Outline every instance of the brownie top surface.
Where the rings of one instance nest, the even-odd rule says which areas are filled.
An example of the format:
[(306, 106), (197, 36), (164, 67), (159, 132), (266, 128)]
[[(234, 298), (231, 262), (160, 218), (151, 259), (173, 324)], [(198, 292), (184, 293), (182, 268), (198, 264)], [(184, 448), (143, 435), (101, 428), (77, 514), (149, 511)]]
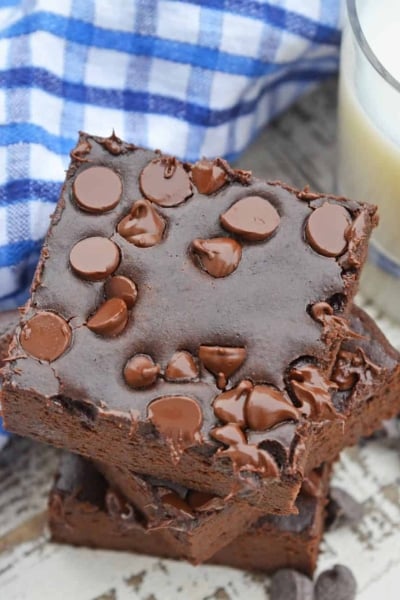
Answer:
[[(302, 364), (293, 377), (301, 387), (308, 376), (310, 386), (326, 385), (318, 373), (334, 343), (345, 336), (346, 323), (338, 311), (347, 307), (362, 253), (375, 220), (375, 208), (348, 200), (291, 190), (281, 184), (259, 181), (246, 172), (233, 170), (223, 160), (203, 161), (192, 165), (123, 143), (117, 138), (95, 138), (82, 134), (72, 156), (73, 160), (42, 253), (41, 262), (34, 281), (32, 297), (25, 310), (15, 353), (28, 356), (14, 362), (13, 384), (49, 396), (60, 394), (74, 400), (86, 400), (108, 410), (125, 411), (141, 419), (149, 418), (160, 431), (171, 436), (170, 407), (181, 415), (192, 442), (200, 439), (216, 422), (211, 402), (223, 389), (237, 387), (235, 399), (254, 391), (247, 418), (252, 430), (268, 429), (283, 421), (299, 420), (285, 390), (292, 365)], [(241, 431), (226, 429), (216, 439), (225, 443), (242, 444)], [(272, 420), (260, 415), (259, 406), (265, 398), (274, 415)]]

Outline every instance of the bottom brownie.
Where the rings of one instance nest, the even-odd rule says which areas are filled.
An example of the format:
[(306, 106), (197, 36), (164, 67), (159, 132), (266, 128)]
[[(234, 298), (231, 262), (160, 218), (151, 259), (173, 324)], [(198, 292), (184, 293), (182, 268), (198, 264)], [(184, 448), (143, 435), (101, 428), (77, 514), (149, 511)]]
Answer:
[[(186, 558), (185, 554), (167, 527), (148, 530), (135, 510), (121, 495), (110, 488), (107, 482), (91, 463), (78, 456), (67, 454), (62, 459), (59, 473), (49, 498), (49, 518), (53, 541), (99, 548), (129, 551), (171, 558)], [(330, 464), (316, 471), (305, 481), (297, 501), (298, 515), (282, 516), (269, 515), (261, 517), (246, 533), (241, 535), (211, 558), (210, 563), (232, 566), (248, 570), (271, 572), (284, 567), (291, 567), (310, 575), (314, 571), (323, 530), (326, 499), (329, 480)]]

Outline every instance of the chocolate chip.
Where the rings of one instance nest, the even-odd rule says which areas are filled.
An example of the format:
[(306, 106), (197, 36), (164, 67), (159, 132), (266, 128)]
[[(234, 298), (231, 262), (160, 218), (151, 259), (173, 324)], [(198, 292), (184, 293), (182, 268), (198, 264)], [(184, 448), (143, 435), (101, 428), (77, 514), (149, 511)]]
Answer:
[(196, 443), (201, 441), (200, 431), (203, 420), (201, 409), (199, 405), (193, 398), (182, 396), (165, 396), (152, 401), (148, 406), (148, 418), (162, 435), (175, 446), (179, 449), (183, 449)]
[(193, 165), (192, 170), (192, 180), (200, 193), (208, 195), (217, 192), (228, 180), (227, 172), (219, 166), (214, 161), (203, 159)]
[(150, 356), (142, 354), (137, 354), (128, 360), (124, 369), (124, 377), (127, 384), (133, 388), (141, 388), (148, 387), (154, 384), (160, 372), (160, 366), (154, 362)]
[(340, 487), (331, 487), (329, 494), (329, 502), (327, 510), (327, 524), (331, 529), (336, 528), (342, 525), (355, 525), (360, 522), (364, 514), (363, 506), (353, 498), (350, 494)]
[(172, 357), (165, 370), (165, 378), (170, 381), (189, 381), (197, 378), (199, 374), (199, 371), (194, 359), (190, 353), (186, 351), (177, 351)]
[(114, 155), (118, 155), (121, 154), (122, 148), (122, 140), (116, 136), (114, 130), (112, 134), (110, 137), (104, 139), (102, 143), (103, 147), (109, 152)]
[(245, 406), (245, 415), (248, 427), (256, 431), (263, 431), (269, 429), (282, 422), (290, 420), (298, 421), (300, 416), (298, 411), (282, 392), (268, 385), (256, 385), (250, 393)]
[(245, 239), (252, 241), (258, 241), (265, 240), (275, 232), (280, 222), (280, 217), (277, 211), (271, 203), (266, 199), (259, 196), (248, 196), (238, 201), (225, 212), (220, 218), (221, 223), (224, 228), (239, 235)]
[(192, 195), (193, 192), (189, 176), (180, 162), (173, 158), (167, 157), (163, 157), (151, 161), (143, 170), (140, 175), (140, 188), (145, 197), (161, 206), (168, 207), (179, 205)]
[(248, 380), (242, 380), (237, 386), (217, 396), (213, 402), (213, 408), (215, 416), (224, 423), (235, 423), (243, 428), (247, 425), (244, 412), (244, 407), (250, 391), (252, 390), (253, 386), (252, 382)]
[(271, 579), (270, 596), (272, 600), (313, 600), (313, 582), (306, 576), (292, 569), (281, 569), (275, 573)]
[(164, 220), (147, 200), (142, 199), (136, 201), (133, 205), (129, 214), (120, 221), (117, 227), (117, 232), (129, 242), (139, 247), (147, 248), (155, 245), (161, 241), (166, 225)]
[(90, 237), (77, 242), (70, 252), (70, 262), (71, 266), (76, 273), (83, 278), (92, 281), (98, 281), (104, 279), (113, 273), (118, 267), (120, 260), (120, 252), (118, 246), (112, 241), (103, 237)]
[(196, 239), (192, 242), (192, 249), (198, 260), (202, 269), (215, 278), (225, 277), (231, 274), (237, 267), (241, 259), (242, 251), (241, 245), (235, 240), (228, 238), (213, 238), (208, 240)]
[(105, 294), (107, 298), (119, 298), (123, 300), (129, 309), (133, 307), (136, 301), (137, 297), (137, 288), (135, 284), (132, 280), (127, 277), (120, 275), (116, 275), (108, 280), (105, 285)]
[(203, 345), (199, 347), (199, 358), (207, 369), (217, 377), (217, 386), (221, 389), (225, 387), (227, 383), (227, 379), (242, 365), (246, 358), (247, 353), (245, 348), (239, 347), (232, 347), (210, 346)]
[(332, 400), (332, 390), (337, 389), (337, 385), (333, 382), (329, 380), (326, 376), (317, 366), (311, 364), (309, 365), (300, 365), (292, 369), (289, 374), (289, 381), (292, 389), (297, 399), (301, 404), (300, 413), (307, 417), (318, 420), (335, 418), (340, 418), (333, 405)]
[(71, 158), (72, 158), (77, 161), (82, 162), (88, 162), (86, 158), (85, 158), (87, 154), (89, 154), (91, 150), (91, 145), (87, 139), (81, 139), (77, 145), (70, 153)]
[(128, 319), (128, 310), (125, 302), (119, 298), (112, 298), (102, 304), (94, 314), (87, 320), (87, 327), (94, 332), (105, 337), (113, 337), (119, 335), (125, 329)]
[(20, 343), (24, 350), (36, 359), (52, 362), (61, 356), (71, 344), (72, 334), (70, 327), (63, 317), (53, 312), (42, 311), (39, 312), (25, 323), (19, 337)]
[(306, 228), (306, 237), (309, 243), (315, 251), (327, 257), (335, 257), (340, 255), (346, 250), (347, 244), (346, 234), (347, 230), (351, 224), (351, 217), (349, 212), (341, 205), (325, 202), (322, 206), (314, 210), (307, 221)]
[(256, 472), (264, 476), (275, 477), (279, 476), (279, 470), (275, 461), (269, 453), (262, 449), (260, 449), (255, 445), (247, 443), (246, 436), (237, 424), (231, 423), (222, 427), (212, 429), (209, 434), (215, 439), (228, 446), (227, 450), (219, 448), (217, 451), (217, 456), (229, 458), (232, 462), (234, 469), (238, 471), (244, 470)]
[(353, 600), (356, 598), (357, 588), (357, 584), (353, 574), (348, 568), (342, 565), (335, 565), (332, 569), (327, 570), (320, 574), (316, 581), (314, 594), (315, 600)]
[(113, 170), (107, 167), (101, 166), (94, 166), (81, 171), (77, 176), (73, 184), (73, 194), (77, 203), (82, 210), (93, 213), (104, 213), (114, 208), (120, 200), (122, 192), (122, 183), (118, 174)]

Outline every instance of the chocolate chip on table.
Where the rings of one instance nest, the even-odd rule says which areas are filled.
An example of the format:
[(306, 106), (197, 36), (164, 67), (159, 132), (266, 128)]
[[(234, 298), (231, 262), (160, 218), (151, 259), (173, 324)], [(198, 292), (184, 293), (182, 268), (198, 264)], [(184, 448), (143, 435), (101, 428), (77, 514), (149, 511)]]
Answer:
[(72, 337), (71, 329), (66, 320), (56, 313), (47, 311), (40, 311), (25, 323), (19, 337), (20, 343), (23, 349), (29, 354), (37, 359), (51, 362), (60, 357), (67, 349), (70, 345)]
[(242, 347), (209, 346), (203, 345), (199, 347), (199, 357), (204, 366), (217, 377), (217, 386), (221, 389), (225, 387), (227, 383), (227, 379), (242, 365), (246, 358), (247, 354), (246, 349)]
[(107, 167), (101, 166), (92, 166), (80, 172), (75, 179), (73, 185), (73, 195), (77, 204), (82, 210), (93, 213), (102, 213), (107, 212), (115, 207), (120, 200), (122, 192), (122, 181), (118, 174), (113, 170)]
[(271, 579), (270, 594), (271, 600), (313, 600), (313, 582), (306, 576), (292, 569), (281, 569), (274, 574)]
[(259, 196), (248, 196), (238, 201), (225, 212), (220, 218), (222, 226), (229, 231), (235, 233), (245, 239), (252, 241), (260, 241), (265, 240), (271, 236), (276, 230), (280, 222), (280, 217), (274, 206), (266, 199)]
[(348, 229), (352, 223), (350, 213), (341, 205), (326, 202), (320, 207), (315, 209), (310, 216), (307, 221), (305, 232), (307, 240), (313, 249), (320, 254), (327, 257), (336, 257), (342, 254), (346, 250), (348, 242), (346, 235)]
[(192, 398), (183, 396), (166, 396), (153, 400), (148, 406), (148, 418), (162, 435), (175, 446), (181, 450), (201, 440), (200, 430), (203, 422), (203, 417), (201, 408), (197, 401)]
[(177, 351), (172, 357), (167, 366), (165, 372), (165, 379), (169, 381), (189, 381), (197, 378), (199, 374), (199, 369), (192, 355), (186, 351)]
[(346, 566), (340, 565), (335, 565), (332, 569), (322, 572), (316, 580), (314, 596), (315, 600), (353, 600), (356, 598), (357, 588), (357, 584), (354, 575)]
[(104, 237), (95, 236), (83, 239), (76, 243), (73, 247), (70, 253), (70, 263), (75, 273), (84, 279), (92, 281), (99, 281), (104, 279), (113, 273), (118, 267), (120, 260), (120, 252), (118, 246), (112, 241)]
[(165, 207), (172, 207), (182, 203), (193, 194), (190, 178), (188, 174), (181, 163), (174, 158), (168, 157), (161, 157), (153, 160), (142, 170), (139, 180), (141, 190), (145, 197), (159, 205)]
[(327, 509), (327, 526), (331, 529), (335, 528), (343, 524), (354, 525), (360, 522), (363, 517), (364, 511), (362, 504), (358, 502), (345, 490), (339, 487), (331, 487), (329, 494), (329, 501)]
[(215, 278), (221, 278), (230, 275), (237, 267), (241, 259), (242, 251), (241, 245), (235, 240), (228, 238), (213, 238), (211, 239), (195, 239), (192, 243), (192, 249), (198, 260), (202, 269)]
[(228, 181), (228, 177), (226, 171), (215, 163), (214, 161), (203, 159), (193, 165), (192, 170), (192, 179), (199, 192), (203, 194), (208, 195), (216, 192)]
[(126, 303), (121, 298), (112, 298), (102, 304), (94, 314), (87, 320), (87, 327), (94, 332), (105, 337), (113, 337), (119, 335), (125, 329), (128, 319), (128, 309)]
[(117, 275), (112, 277), (106, 282), (105, 287), (105, 294), (108, 299), (113, 298), (119, 298), (123, 300), (129, 309), (133, 307), (136, 301), (137, 297), (137, 288), (135, 284), (132, 280), (127, 277), (121, 275)]
[(132, 207), (129, 214), (120, 221), (117, 227), (117, 232), (129, 242), (139, 247), (145, 248), (153, 246), (161, 241), (166, 225), (165, 221), (161, 216), (154, 208), (150, 202), (141, 198), (135, 202)]
[(154, 362), (150, 356), (142, 354), (137, 354), (128, 360), (124, 369), (124, 379), (129, 386), (133, 388), (143, 388), (148, 387), (154, 384), (160, 372), (160, 366)]

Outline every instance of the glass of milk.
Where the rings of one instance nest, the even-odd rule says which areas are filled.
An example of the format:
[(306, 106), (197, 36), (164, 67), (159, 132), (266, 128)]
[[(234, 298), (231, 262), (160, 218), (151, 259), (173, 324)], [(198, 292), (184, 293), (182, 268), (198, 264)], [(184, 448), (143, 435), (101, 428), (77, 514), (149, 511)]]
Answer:
[(361, 294), (373, 302), (384, 314), (400, 322), (400, 0), (347, 0), (347, 14), (342, 43), (339, 94), (339, 146), (337, 187), (340, 195), (377, 204), (379, 208), (380, 223), (372, 238), (368, 261), (361, 280)]

